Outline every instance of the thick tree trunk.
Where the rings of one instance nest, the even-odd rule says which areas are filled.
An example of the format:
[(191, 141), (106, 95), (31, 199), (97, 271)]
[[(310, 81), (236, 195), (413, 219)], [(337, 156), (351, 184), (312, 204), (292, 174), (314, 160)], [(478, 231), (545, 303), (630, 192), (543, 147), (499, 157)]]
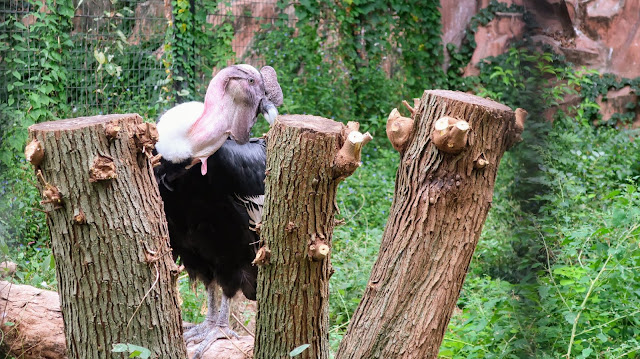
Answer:
[(328, 337), (328, 281), (332, 271), (329, 259), (334, 222), (336, 188), (339, 181), (352, 173), (359, 164), (361, 146), (371, 138), (368, 134), (363, 135), (357, 132), (357, 123), (350, 123), (347, 127), (337, 122), (315, 116), (281, 116), (268, 134), (267, 149), (267, 170), (263, 222), (261, 228), (262, 246), (255, 261), (261, 266), (258, 277), (258, 298), (259, 308), (256, 323), (256, 336), (254, 357), (262, 359), (286, 358), (293, 349), (302, 345), (310, 345), (298, 358), (327, 359), (329, 354)]
[(148, 348), (154, 357), (184, 359), (187, 355), (182, 336), (182, 330), (176, 285), (177, 268), (170, 255), (168, 232), (162, 203), (148, 158), (154, 138), (153, 125), (144, 124), (137, 114), (88, 117), (42, 123), (30, 127), (31, 142), (25, 152), (28, 159), (35, 166), (47, 213), (47, 221), (50, 229), (69, 358), (107, 358), (124, 356), (111, 352), (113, 344), (128, 343)]
[[(523, 124), (508, 107), (492, 101), (463, 93), (448, 91), (426, 91), (413, 114), (413, 119), (399, 117), (396, 110), (390, 117), (387, 130), (395, 148), (401, 151), (401, 161), (397, 173), (394, 199), (382, 241), (378, 260), (375, 264), (364, 296), (352, 319), (336, 356), (341, 359), (392, 358), (436, 358), (447, 326), (460, 292), (475, 247), (492, 201), (494, 183), (499, 162), (504, 152), (519, 139)], [(407, 129), (411, 132), (407, 135), (402, 134)]]
[[(0, 353), (23, 359), (67, 359), (66, 351), (64, 328), (58, 293), (52, 291), (39, 289), (28, 285), (19, 285), (4, 281), (0, 281), (0, 313), (3, 319), (0, 328), (3, 334)], [(204, 355), (202, 359), (250, 359), (253, 346), (253, 336), (243, 336), (236, 340), (217, 340)], [(199, 345), (192, 343), (188, 348), (190, 356)]]

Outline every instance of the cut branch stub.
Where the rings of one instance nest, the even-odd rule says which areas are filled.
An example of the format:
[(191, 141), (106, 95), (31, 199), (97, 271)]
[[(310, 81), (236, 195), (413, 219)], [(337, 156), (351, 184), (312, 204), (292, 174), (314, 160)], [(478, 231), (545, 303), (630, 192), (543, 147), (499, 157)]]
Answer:
[(42, 161), (44, 157), (44, 149), (41, 143), (37, 139), (33, 139), (25, 148), (25, 157), (33, 166), (38, 167)]
[(76, 209), (74, 212), (74, 214), (73, 219), (76, 224), (85, 224), (87, 223), (85, 213), (81, 210), (83, 209)]
[(95, 182), (113, 179), (117, 177), (116, 169), (115, 164), (112, 158), (100, 155), (95, 157), (95, 158), (92, 166), (89, 171), (89, 182)]
[(482, 169), (486, 167), (489, 163), (484, 154), (485, 153), (481, 153), (478, 157), (474, 162), (474, 168), (477, 169)]
[(118, 121), (114, 120), (110, 122), (105, 126), (105, 134), (107, 138), (109, 141), (113, 141), (117, 136), (121, 128)]
[(364, 134), (358, 131), (360, 125), (356, 122), (349, 122), (343, 132), (343, 136), (346, 136), (343, 145), (336, 155), (334, 162), (334, 170), (335, 178), (339, 179), (343, 179), (351, 175), (361, 164), (360, 160), (362, 147), (367, 143), (372, 140), (372, 136), (368, 132)]
[(406, 100), (403, 100), (402, 103), (410, 112), (411, 114), (411, 118), (415, 118), (414, 117), (419, 108), (421, 101), (419, 98), (413, 98), (414, 102), (413, 106), (409, 104)]
[(431, 136), (434, 144), (440, 151), (451, 154), (459, 154), (467, 145), (468, 133), (470, 129), (469, 123), (463, 120), (447, 116), (445, 116), (436, 121), (434, 125), (434, 129)]
[(36, 173), (37, 178), (41, 182), (43, 190), (41, 195), (45, 198), (39, 203), (44, 204), (53, 204), (54, 209), (58, 209), (62, 207), (62, 195), (57, 187), (49, 183), (45, 180), (41, 170), (39, 168)]
[(308, 254), (310, 259), (314, 261), (320, 261), (326, 258), (330, 251), (330, 248), (326, 241), (324, 236), (320, 234), (318, 235), (312, 234), (311, 238), (309, 242)]
[(397, 108), (394, 108), (390, 114), (386, 126), (386, 133), (393, 147), (402, 154), (404, 151), (413, 131), (414, 120), (410, 118), (401, 116)]
[(41, 201), (41, 204), (45, 204), (50, 203), (54, 205), (54, 209), (61, 208), (62, 204), (62, 196), (58, 188), (52, 185), (47, 183), (43, 192), (43, 196), (46, 200)]
[(271, 252), (269, 248), (265, 246), (263, 246), (257, 251), (255, 259), (252, 262), (253, 265), (256, 265), (260, 266), (269, 264), (270, 259), (271, 255)]
[(149, 123), (142, 123), (138, 124), (136, 130), (134, 134), (134, 139), (139, 150), (147, 156), (151, 162), (152, 166), (157, 166), (161, 157), (160, 155), (153, 156), (153, 150), (155, 147), (155, 143), (159, 140), (159, 135), (155, 124)]
[(515, 110), (515, 121), (513, 126), (507, 137), (508, 144), (507, 145), (507, 150), (511, 148), (516, 144), (522, 141), (522, 134), (524, 130), (524, 125), (528, 112), (520, 107)]

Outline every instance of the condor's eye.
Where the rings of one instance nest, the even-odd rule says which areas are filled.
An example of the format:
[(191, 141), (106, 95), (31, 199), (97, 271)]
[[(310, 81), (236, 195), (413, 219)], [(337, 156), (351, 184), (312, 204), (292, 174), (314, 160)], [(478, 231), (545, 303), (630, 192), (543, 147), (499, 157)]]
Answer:
[(252, 84), (256, 81), (252, 78), (249, 78), (248, 81), (251, 85)]

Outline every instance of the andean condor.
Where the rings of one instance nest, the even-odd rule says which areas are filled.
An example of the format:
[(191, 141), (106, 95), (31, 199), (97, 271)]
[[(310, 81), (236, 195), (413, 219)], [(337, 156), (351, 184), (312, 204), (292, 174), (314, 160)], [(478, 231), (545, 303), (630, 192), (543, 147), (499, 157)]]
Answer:
[[(260, 112), (271, 124), (277, 115), (276, 107), (282, 103), (282, 93), (277, 81), (275, 71), (269, 67), (263, 67), (260, 72), (248, 65), (234, 65), (223, 70), (210, 82), (204, 103), (192, 102), (181, 104), (167, 111), (158, 121), (159, 140), (155, 147), (162, 156), (161, 164), (155, 168), (155, 175), (165, 207), (173, 256), (179, 258), (192, 279), (200, 280), (206, 285), (208, 298), (208, 312), (203, 322), (185, 332), (185, 342), (201, 342), (192, 358), (199, 358), (215, 340), (237, 335), (229, 328), (229, 299), (241, 289), (247, 298), (255, 300), (257, 268), (250, 263), (255, 257), (259, 238), (255, 231), (255, 225), (260, 222), (263, 201), (266, 158), (266, 147), (263, 139), (249, 139), (249, 133)], [(223, 295), (219, 309), (215, 297), (215, 283), (222, 287)]]

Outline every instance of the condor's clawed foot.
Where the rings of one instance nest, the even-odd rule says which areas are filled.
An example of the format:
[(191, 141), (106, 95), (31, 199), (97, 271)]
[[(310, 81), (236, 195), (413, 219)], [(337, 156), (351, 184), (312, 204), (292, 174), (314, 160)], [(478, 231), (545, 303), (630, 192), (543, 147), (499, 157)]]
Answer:
[(202, 323), (195, 325), (184, 326), (183, 329), (185, 330), (183, 336), (186, 346), (190, 343), (200, 343), (211, 332), (215, 330), (217, 326), (216, 323), (217, 322), (216, 318), (211, 318), (214, 320), (209, 320), (207, 317)]
[(198, 346), (194, 352), (192, 359), (200, 359), (204, 354), (212, 345), (216, 341), (220, 339), (240, 339), (237, 333), (227, 326), (215, 326), (212, 330), (205, 334), (204, 338), (200, 342)]
[(214, 342), (220, 339), (239, 339), (239, 335), (229, 328), (229, 297), (223, 294), (219, 310), (216, 308), (215, 295), (215, 286), (212, 282), (207, 288), (208, 304), (208, 312), (206, 318), (202, 323), (187, 330), (184, 334), (185, 343), (187, 346), (192, 342), (198, 345), (193, 355), (192, 359), (200, 359), (205, 352), (209, 349)]

